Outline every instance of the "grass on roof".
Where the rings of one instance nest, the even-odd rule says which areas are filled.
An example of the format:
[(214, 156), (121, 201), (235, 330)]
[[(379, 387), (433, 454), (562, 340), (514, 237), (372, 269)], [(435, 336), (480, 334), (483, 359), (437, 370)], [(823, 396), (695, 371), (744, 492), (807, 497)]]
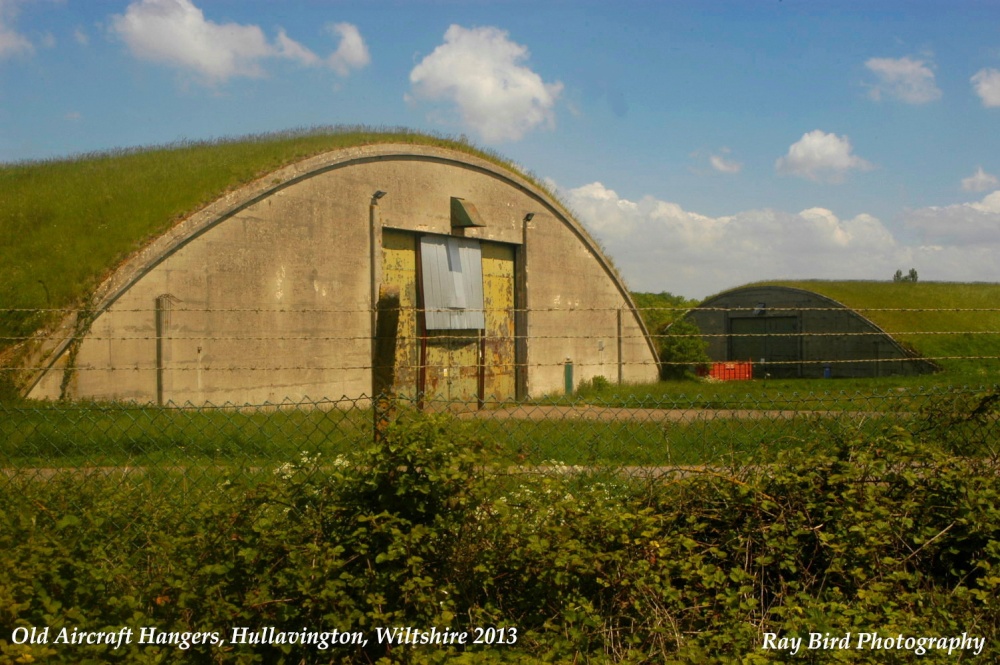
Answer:
[(969, 376), (977, 375), (977, 367), (998, 366), (997, 360), (978, 360), (1000, 356), (1000, 283), (839, 281), (808, 280), (804, 281), (769, 281), (762, 284), (799, 288), (821, 294), (857, 311), (905, 345), (910, 346), (927, 358), (963, 358), (963, 360), (944, 360), (938, 362), (950, 373), (955, 372)]
[(446, 147), (472, 154), (516, 171), (544, 190), (539, 182), (496, 154), (459, 141), (400, 129), (385, 130), (363, 127), (323, 127), (277, 133), (102, 152), (68, 158), (0, 165), (0, 352), (60, 317), (57, 312), (36, 311), (77, 307), (129, 255), (182, 219), (231, 190), (284, 166), (336, 148), (391, 142)]

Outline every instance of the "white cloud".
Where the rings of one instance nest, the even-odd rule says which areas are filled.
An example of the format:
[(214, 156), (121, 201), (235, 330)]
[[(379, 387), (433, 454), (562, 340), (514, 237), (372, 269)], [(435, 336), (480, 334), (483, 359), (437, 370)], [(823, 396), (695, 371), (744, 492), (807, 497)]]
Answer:
[(277, 53), (280, 57), (299, 62), (301, 64), (307, 66), (312, 66), (320, 63), (320, 58), (310, 50), (294, 40), (288, 37), (284, 29), (279, 29), (277, 41)]
[(723, 155), (728, 155), (730, 151), (724, 147), (720, 152), (723, 154), (710, 155), (709, 159), (712, 166), (715, 170), (723, 173), (732, 174), (741, 172), (743, 164), (730, 159)]
[[(220, 24), (206, 19), (203, 12), (189, 0), (137, 0), (129, 5), (123, 15), (114, 15), (111, 20), (111, 31), (122, 39), (135, 57), (193, 72), (209, 85), (221, 83), (235, 77), (262, 77), (265, 73), (262, 63), (269, 58), (287, 59), (304, 66), (318, 66), (324, 61), (309, 49), (288, 36), (284, 30), (280, 30), (274, 43), (270, 43), (259, 26), (231, 23)], [(334, 32), (341, 36), (340, 46), (327, 62), (337, 74), (346, 75), (352, 69), (368, 63), (367, 51), (356, 27), (349, 24), (336, 24)], [(359, 46), (364, 57), (359, 58)]]
[(976, 93), (982, 101), (983, 106), (988, 107), (1000, 107), (1000, 70), (989, 68), (984, 68), (971, 77), (971, 81), (975, 89)]
[(34, 51), (34, 47), (30, 40), (16, 31), (12, 25), (16, 16), (16, 3), (12, 0), (0, 0), (0, 60), (10, 57), (21, 55), (31, 55)]
[(261, 29), (254, 25), (220, 24), (207, 20), (202, 12), (189, 0), (140, 0), (129, 5), (124, 15), (112, 16), (112, 31), (122, 38), (135, 57), (194, 71), (210, 83), (218, 83), (237, 76), (258, 77), (264, 74), (259, 60), (273, 56), (275, 50), (267, 41)]
[(849, 170), (869, 170), (874, 167), (864, 159), (853, 154), (851, 144), (847, 136), (840, 137), (817, 129), (803, 135), (801, 139), (790, 146), (787, 154), (777, 160), (775, 165), (778, 172), (785, 175), (792, 175), (820, 182), (841, 182)]
[(526, 133), (540, 126), (553, 127), (555, 123), (554, 106), (563, 88), (562, 82), (545, 83), (539, 75), (523, 64), (530, 56), (527, 48), (510, 40), (507, 32), (494, 27), (466, 29), (452, 24), (444, 34), (444, 43), (423, 59), (409, 74), (413, 95), (407, 99), (449, 103), (456, 107), (461, 123), (476, 132), (488, 143), (521, 139)]
[(910, 228), (920, 233), (925, 244), (942, 245), (969, 248), (991, 248), (994, 253), (1000, 249), (1000, 189), (984, 197), (981, 201), (940, 207), (931, 207), (909, 211), (904, 214), (904, 222)]
[(754, 281), (770, 279), (860, 279), (889, 280), (898, 267), (917, 267), (923, 280), (1000, 281), (1000, 268), (995, 259), (1000, 246), (1000, 190), (975, 203), (907, 212), (905, 224), (924, 236), (918, 243), (902, 243), (880, 220), (866, 213), (842, 220), (832, 210), (816, 207), (793, 213), (771, 209), (750, 210), (715, 218), (682, 209), (678, 204), (647, 196), (633, 202), (597, 181), (574, 189), (563, 189), (551, 184), (605, 248), (633, 289), (644, 291), (666, 291), (697, 298)]
[(964, 191), (979, 192), (986, 191), (992, 189), (1000, 189), (1000, 179), (993, 175), (985, 172), (980, 165), (975, 173), (971, 176), (962, 180), (961, 184)]
[(943, 95), (936, 85), (934, 71), (923, 61), (904, 57), (899, 59), (885, 58), (871, 58), (864, 64), (878, 78), (878, 83), (870, 88), (869, 96), (878, 102), (884, 94), (909, 104), (924, 104), (938, 99)]
[(349, 23), (338, 23), (327, 26), (328, 31), (335, 36), (339, 36), (340, 40), (337, 50), (329, 56), (327, 62), (331, 69), (342, 76), (347, 76), (352, 69), (360, 69), (369, 64), (371, 59), (368, 49), (357, 27)]
[(89, 36), (85, 30), (81, 27), (77, 27), (74, 31), (74, 39), (76, 43), (82, 46), (89, 46)]
[[(1000, 214), (1000, 191), (995, 191), (987, 196), (980, 202), (968, 204), (975, 210), (986, 213)], [(999, 241), (1000, 241), (1000, 237), (998, 237), (993, 239)]]
[(655, 291), (665, 290), (695, 298), (753, 281), (772, 278), (888, 279), (897, 265), (909, 264), (910, 250), (900, 246), (885, 226), (876, 218), (865, 213), (843, 221), (828, 209), (812, 208), (794, 214), (770, 209), (744, 211), (731, 216), (711, 217), (688, 211), (675, 203), (647, 196), (635, 202), (623, 198), (599, 182), (560, 192), (582, 222), (602, 242), (632, 288)]

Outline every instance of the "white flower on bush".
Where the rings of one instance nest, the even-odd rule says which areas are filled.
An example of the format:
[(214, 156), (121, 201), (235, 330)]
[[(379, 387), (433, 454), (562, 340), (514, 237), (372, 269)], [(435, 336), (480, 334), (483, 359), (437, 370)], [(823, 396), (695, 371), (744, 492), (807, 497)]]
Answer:
[[(299, 460), (286, 462), (275, 469), (273, 473), (282, 479), (287, 481), (291, 479), (300, 472), (313, 470), (318, 464), (321, 454), (318, 452), (311, 456), (307, 451), (302, 451)], [(335, 459), (334, 464), (338, 464)]]

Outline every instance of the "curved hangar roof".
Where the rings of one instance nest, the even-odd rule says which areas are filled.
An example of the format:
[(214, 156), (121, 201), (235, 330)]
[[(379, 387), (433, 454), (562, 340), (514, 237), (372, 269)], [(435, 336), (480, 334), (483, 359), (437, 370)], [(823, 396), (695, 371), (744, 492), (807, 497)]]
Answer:
[(771, 285), (753, 285), (730, 290), (709, 298), (687, 314), (705, 335), (709, 357), (716, 362), (750, 361), (754, 363), (754, 376), (791, 377), (865, 377), (930, 373), (938, 368), (909, 351), (878, 326), (852, 309), (823, 295), (797, 288)]
[(68, 320), (35, 352), (37, 371), (25, 381), (25, 393), (34, 398), (134, 400), (157, 403), (258, 403), (371, 395), (377, 305), (399, 299), (399, 318), (389, 333), (393, 385), (400, 394), (482, 403), (562, 390), (566, 362), (573, 363), (576, 383), (601, 374), (612, 381), (656, 381), (655, 350), (622, 282), (585, 230), (550, 196), (520, 175), (476, 156), (445, 148), (396, 143), (340, 149), (285, 167), (215, 201), (152, 242), (121, 266), (94, 295), (90, 310)]

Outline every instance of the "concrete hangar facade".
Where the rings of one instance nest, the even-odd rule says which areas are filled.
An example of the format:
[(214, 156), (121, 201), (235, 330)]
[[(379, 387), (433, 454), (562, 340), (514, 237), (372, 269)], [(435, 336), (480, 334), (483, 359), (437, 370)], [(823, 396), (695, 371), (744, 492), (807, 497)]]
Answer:
[(754, 377), (796, 378), (850, 377), (855, 378), (933, 373), (937, 367), (908, 350), (878, 326), (854, 310), (828, 297), (804, 289), (774, 285), (752, 285), (727, 291), (707, 299), (685, 315), (697, 325), (707, 343), (708, 357), (715, 362), (752, 362)]
[(401, 396), (484, 404), (563, 390), (571, 363), (574, 384), (598, 375), (615, 382), (646, 382), (658, 379), (655, 349), (623, 283), (586, 231), (549, 195), (518, 173), (478, 156), (450, 148), (405, 144), (377, 144), (336, 150), (290, 165), (220, 198), (153, 241), (116, 270), (94, 296), (88, 309), (67, 319), (35, 352), (37, 370), (25, 380), (25, 395), (41, 399), (129, 400), (144, 403), (264, 404), (290, 400), (371, 396), (380, 300), (399, 304), (389, 333), (395, 340), (393, 388)]

